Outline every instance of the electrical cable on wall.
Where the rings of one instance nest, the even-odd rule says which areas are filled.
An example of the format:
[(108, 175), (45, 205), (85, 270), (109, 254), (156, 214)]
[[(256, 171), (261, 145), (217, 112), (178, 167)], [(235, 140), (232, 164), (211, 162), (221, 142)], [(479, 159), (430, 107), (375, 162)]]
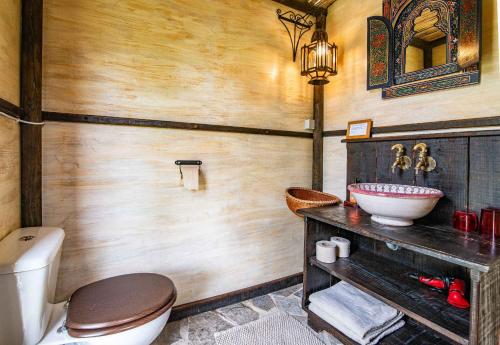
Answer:
[(41, 126), (45, 125), (45, 122), (34, 122), (23, 120), (7, 114), (3, 112), (0, 112), (0, 116), (1, 115), (18, 123), (21, 123), (30, 125)]

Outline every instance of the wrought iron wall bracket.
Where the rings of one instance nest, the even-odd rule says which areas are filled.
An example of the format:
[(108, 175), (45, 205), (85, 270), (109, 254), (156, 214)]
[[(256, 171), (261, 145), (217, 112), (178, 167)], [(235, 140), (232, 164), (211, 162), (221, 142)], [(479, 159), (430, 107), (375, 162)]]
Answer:
[(311, 15), (307, 14), (302, 15), (294, 12), (293, 11), (289, 11), (282, 13), (281, 9), (277, 9), (276, 13), (277, 13), (278, 18), (283, 25), (287, 31), (289, 36), (292, 47), (292, 52), (293, 60), (295, 63), (298, 49), (300, 41), (304, 34), (311, 29), (313, 25), (313, 21), (309, 19)]

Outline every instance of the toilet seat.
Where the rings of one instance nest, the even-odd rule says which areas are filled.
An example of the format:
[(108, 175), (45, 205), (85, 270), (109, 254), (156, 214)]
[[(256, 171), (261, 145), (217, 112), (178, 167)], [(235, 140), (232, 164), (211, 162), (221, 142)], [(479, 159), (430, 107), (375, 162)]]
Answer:
[(66, 320), (66, 325), (69, 335), (78, 338), (97, 337), (122, 332), (142, 325), (158, 317), (171, 308), (176, 299), (176, 290), (172, 281), (168, 278), (159, 274), (145, 273), (137, 273), (118, 276), (95, 282), (80, 288), (74, 292), (70, 300)]

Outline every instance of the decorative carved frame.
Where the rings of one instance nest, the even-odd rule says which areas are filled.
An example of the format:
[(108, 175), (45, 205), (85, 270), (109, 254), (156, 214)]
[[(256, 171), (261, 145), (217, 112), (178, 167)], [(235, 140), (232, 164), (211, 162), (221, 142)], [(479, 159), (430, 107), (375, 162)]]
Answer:
[[(391, 83), (375, 85), (370, 83), (377, 71), (368, 62), (368, 89), (383, 88), (382, 98), (392, 98), (476, 84), (480, 82), (481, 11), (481, 0), (383, 0), (383, 16), (390, 24), (388, 35), (393, 37), (393, 48), (392, 55), (384, 62), (390, 67), (392, 78)], [(442, 65), (404, 74), (406, 48), (414, 34), (412, 28), (414, 19), (426, 8), (438, 11), (439, 27), (447, 36), (447, 63)], [(370, 51), (371, 43), (375, 37), (368, 30), (368, 61), (373, 60), (372, 51)], [(368, 23), (379, 20), (383, 17), (370, 17)]]
[(368, 57), (367, 66), (369, 73), (367, 73), (367, 90), (389, 87), (392, 85), (394, 69), (393, 68), (393, 38), (390, 21), (383, 17), (378, 16), (374, 17), (368, 18), (368, 36), (369, 38), (367, 44)]
[[(395, 57), (394, 72), (395, 84), (402, 84), (431, 78), (454, 73), (459, 71), (459, 67), (457, 63), (458, 53), (457, 45), (459, 32), (458, 23), (458, 7), (459, 0), (451, 0), (447, 2), (443, 0), (427, 0), (418, 2), (414, 1), (407, 4), (395, 20), (394, 25), (394, 51)], [(433, 67), (413, 72), (407, 73), (404, 70), (406, 62), (406, 48), (410, 43), (415, 34), (413, 30), (413, 24), (416, 18), (421, 14), (424, 9), (429, 9), (432, 11), (437, 11), (439, 20), (436, 26), (447, 36), (447, 64)]]

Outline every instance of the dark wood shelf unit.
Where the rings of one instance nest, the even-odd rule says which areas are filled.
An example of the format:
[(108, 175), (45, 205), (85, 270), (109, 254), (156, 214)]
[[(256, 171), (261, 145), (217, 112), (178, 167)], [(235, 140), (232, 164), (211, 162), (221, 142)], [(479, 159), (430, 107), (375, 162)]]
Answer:
[(458, 231), (449, 226), (435, 225), (421, 225), (417, 224), (407, 227), (397, 227), (384, 225), (372, 222), (371, 217), (359, 209), (339, 207), (322, 207), (320, 208), (298, 210), (298, 213), (307, 217), (375, 240), (392, 243), (418, 253), (482, 272), (486, 272), (494, 265), (500, 262), (500, 243), (495, 243), (477, 234), (470, 234)]
[[(436, 333), (420, 325), (416, 322), (410, 319), (406, 321), (406, 322), (404, 327), (380, 340), (379, 345), (396, 345), (407, 344), (410, 337), (411, 341), (411, 344), (420, 345), (456, 345), (457, 343), (438, 336)], [(327, 331), (333, 335), (345, 345), (359, 345), (359, 344), (322, 319), (314, 313), (308, 310), (305, 310), (308, 314), (309, 325), (317, 331)]]
[[(310, 295), (334, 285), (343, 280), (404, 313), (407, 324), (400, 330), (382, 339), (381, 344), (438, 344), (497, 345), (500, 326), (497, 304), (500, 294), (500, 245), (476, 234), (465, 234), (447, 226), (418, 224), (408, 227), (390, 227), (372, 222), (370, 216), (357, 209), (332, 206), (299, 211), (304, 217), (305, 230), (304, 245), (304, 290), (302, 306), (309, 314), (309, 324), (315, 329), (328, 331), (347, 344), (357, 344), (308, 310)], [(447, 292), (437, 292), (409, 277), (409, 273), (420, 273), (430, 275), (443, 275), (463, 279), (467, 286), (466, 294), (471, 304), (469, 311), (453, 307), (446, 302)], [(351, 257), (339, 259), (334, 264), (325, 264), (316, 260), (316, 241), (329, 240), (332, 235), (348, 238), (351, 242)], [(397, 251), (387, 248), (388, 243), (398, 245)]]
[(410, 268), (380, 257), (362, 251), (358, 251), (348, 258), (339, 259), (333, 265), (320, 262), (314, 257), (309, 258), (311, 264), (352, 285), (391, 306), (413, 319), (460, 344), (468, 344), (469, 324), (469, 311), (450, 306), (446, 301), (446, 295), (425, 287), (417, 281), (409, 278), (408, 274), (415, 271)]

